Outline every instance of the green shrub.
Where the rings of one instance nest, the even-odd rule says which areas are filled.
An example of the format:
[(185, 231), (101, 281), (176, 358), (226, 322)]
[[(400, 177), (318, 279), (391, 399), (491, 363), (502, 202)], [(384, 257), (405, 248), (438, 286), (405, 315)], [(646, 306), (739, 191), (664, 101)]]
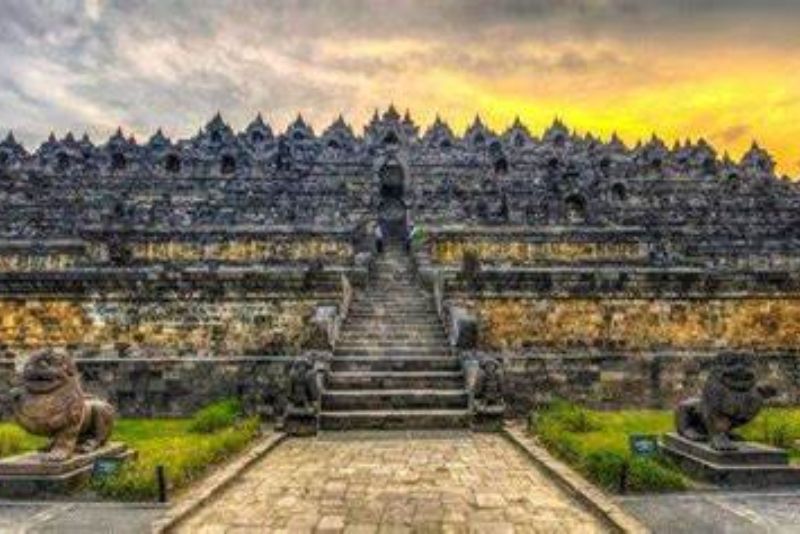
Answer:
[[(92, 486), (100, 495), (118, 500), (135, 501), (152, 500), (157, 497), (158, 489), (156, 474), (156, 466), (161, 465), (165, 466), (168, 482), (171, 492), (184, 487), (204, 474), (210, 466), (217, 464), (246, 447), (260, 433), (260, 422), (256, 416), (230, 427), (211, 433), (181, 432), (179, 427), (172, 429), (168, 422), (164, 437), (154, 437), (158, 432), (153, 432), (140, 441), (131, 444), (138, 453), (138, 458), (123, 467), (120, 472), (106, 479), (96, 481)], [(194, 426), (194, 420), (188, 427)]]
[(226, 399), (210, 405), (200, 410), (193, 416), (190, 431), (197, 433), (210, 433), (233, 426), (241, 416), (242, 410), (240, 402), (235, 399)]
[(791, 424), (785, 417), (782, 417), (774, 411), (765, 411), (763, 415), (756, 420), (753, 425), (757, 430), (755, 435), (758, 440), (769, 445), (780, 448), (788, 449), (794, 446), (797, 437), (793, 431)]
[(635, 457), (630, 460), (627, 481), (627, 490), (634, 493), (647, 492), (681, 491), (687, 488), (686, 479), (677, 471), (672, 466), (666, 465), (653, 458), (639, 458)]
[(21, 453), (25, 448), (25, 433), (17, 427), (10, 425), (5, 425), (0, 428), (0, 458)]
[(4, 423), (0, 422), (0, 458), (19, 454), (35, 450), (42, 447), (46, 443), (45, 439), (33, 436), (27, 433), (14, 423)]
[(621, 485), (621, 480), (623, 473), (627, 468), (626, 465), (628, 461), (625, 457), (617, 453), (608, 451), (595, 451), (588, 454), (583, 461), (581, 469), (589, 478), (597, 484), (610, 491), (618, 491)]

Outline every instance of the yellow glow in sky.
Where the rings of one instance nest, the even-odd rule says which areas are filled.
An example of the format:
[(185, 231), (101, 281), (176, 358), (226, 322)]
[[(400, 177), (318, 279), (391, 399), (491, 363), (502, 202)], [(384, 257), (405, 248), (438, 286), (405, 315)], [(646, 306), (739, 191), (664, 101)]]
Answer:
[[(800, 164), (800, 100), (800, 54), (776, 63), (768, 50), (726, 50), (722, 56), (716, 51), (687, 54), (684, 49), (658, 55), (651, 50), (625, 50), (611, 58), (612, 43), (583, 52), (588, 64), (553, 65), (576, 45), (521, 44), (518, 50), (529, 54), (536, 65), (528, 69), (523, 62), (503, 76), (430, 60), (430, 55), (414, 59), (414, 54), (437, 46), (405, 40), (399, 43), (358, 41), (330, 44), (324, 49), (329, 56), (354, 60), (378, 57), (397, 62), (396, 72), (383, 72), (355, 88), (361, 121), (373, 108), (385, 106), (390, 100), (400, 107), (409, 107), (418, 121), (429, 124), (438, 112), (457, 130), (464, 130), (478, 112), (490, 126), (501, 132), (518, 116), (535, 132), (541, 132), (557, 115), (581, 133), (588, 131), (606, 137), (616, 132), (629, 144), (655, 133), (668, 141), (704, 138), (737, 159), (756, 140), (771, 151), (779, 164), (779, 171), (797, 176)], [(470, 60), (488, 51), (470, 50)]]

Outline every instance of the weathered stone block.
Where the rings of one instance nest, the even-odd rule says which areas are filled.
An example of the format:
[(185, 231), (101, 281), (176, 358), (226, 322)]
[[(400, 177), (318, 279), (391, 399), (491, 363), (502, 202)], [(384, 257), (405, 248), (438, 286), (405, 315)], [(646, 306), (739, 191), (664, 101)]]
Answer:
[(458, 307), (451, 307), (450, 312), (450, 344), (457, 348), (467, 350), (477, 348), (478, 336), (478, 322), (475, 316), (469, 313), (466, 309)]

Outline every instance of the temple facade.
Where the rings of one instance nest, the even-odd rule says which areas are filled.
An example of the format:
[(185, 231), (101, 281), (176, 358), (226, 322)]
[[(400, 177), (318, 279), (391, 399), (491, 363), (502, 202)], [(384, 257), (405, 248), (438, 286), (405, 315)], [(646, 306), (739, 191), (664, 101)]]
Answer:
[[(666, 146), (657, 136), (630, 148), (615, 136), (609, 141), (574, 133), (557, 120), (537, 138), (518, 119), (503, 133), (493, 132), (478, 119), (459, 137), (439, 118), (424, 133), (407, 114), (391, 109), (375, 115), (359, 137), (341, 117), (319, 134), (300, 117), (278, 134), (258, 116), (243, 132), (235, 132), (218, 114), (193, 138), (173, 141), (159, 131), (143, 144), (118, 132), (99, 146), (85, 137), (50, 138), (31, 154), (10, 135), (0, 145), (0, 349), (4, 366), (10, 369), (38, 347), (55, 346), (78, 352), (97, 388), (111, 388), (117, 404), (134, 413), (178, 413), (198, 404), (218, 386), (204, 376), (235, 376), (253, 392), (270, 384), (281, 390), (284, 356), (319, 347), (312, 319), (319, 306), (341, 306), (371, 276), (372, 226), (381, 220), (394, 240), (402, 237), (411, 223), (422, 229), (423, 238), (411, 252), (419, 281), (434, 294), (445, 323), (451, 306), (470, 311), (480, 323), (474, 351), (501, 355), (511, 384), (510, 403), (521, 411), (556, 394), (599, 404), (659, 405), (678, 397), (701, 379), (708, 358), (723, 348), (751, 353), (786, 386), (783, 402), (800, 402), (800, 293), (800, 185), (776, 174), (773, 158), (756, 144), (736, 163), (703, 140)], [(466, 269), (465, 257), (477, 261), (477, 269)]]

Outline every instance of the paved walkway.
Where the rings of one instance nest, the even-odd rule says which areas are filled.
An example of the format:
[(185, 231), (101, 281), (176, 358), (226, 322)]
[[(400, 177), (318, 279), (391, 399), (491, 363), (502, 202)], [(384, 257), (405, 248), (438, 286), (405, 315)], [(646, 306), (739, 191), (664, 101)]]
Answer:
[(698, 532), (714, 534), (800, 533), (800, 490), (774, 491), (764, 492), (714, 492), (618, 498), (621, 506), (642, 521), (657, 534), (681, 534), (689, 532)]
[(413, 440), (398, 434), (327, 435), (316, 439), (292, 439), (282, 444), (234, 483), (213, 502), (182, 526), (182, 532), (341, 532), (518, 532), (567, 533), (599, 532), (603, 529), (595, 519), (563, 494), (503, 437), (485, 434), (449, 433), (441, 434), (415, 435)]

